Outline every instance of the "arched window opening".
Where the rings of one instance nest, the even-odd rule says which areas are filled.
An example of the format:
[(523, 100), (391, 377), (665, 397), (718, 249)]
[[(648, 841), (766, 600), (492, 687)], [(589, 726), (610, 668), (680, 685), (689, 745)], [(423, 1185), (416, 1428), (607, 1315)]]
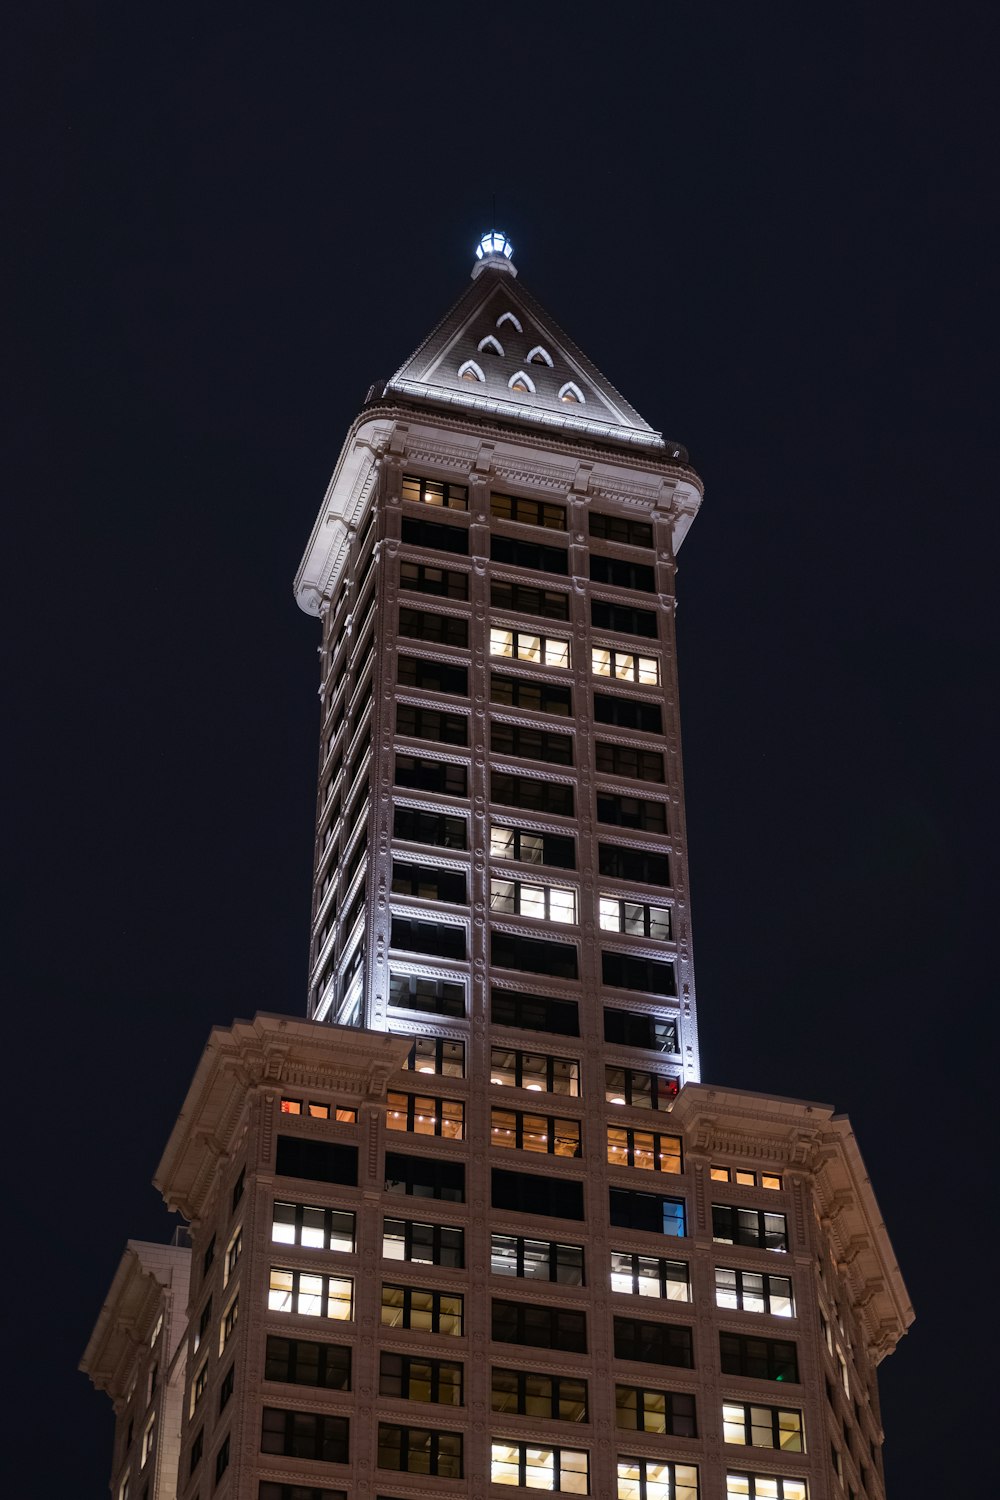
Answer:
[(547, 365), (550, 369), (554, 366), (551, 356), (541, 345), (536, 345), (529, 353), (527, 357), (527, 363)]
[(497, 339), (491, 335), (488, 335), (482, 339), (478, 345), (478, 352), (501, 357), (503, 356), (504, 352), (503, 348)]
[(513, 392), (521, 394), (535, 392), (535, 387), (529, 376), (521, 370), (513, 376), (509, 382), (509, 389)]
[(563, 402), (569, 404), (585, 404), (585, 398), (577, 385), (572, 382), (568, 382), (559, 390), (559, 399)]
[(464, 380), (476, 383), (484, 382), (485, 378), (482, 370), (473, 360), (468, 360), (460, 366), (458, 373), (459, 377)]
[(524, 332), (518, 318), (509, 310), (501, 315), (497, 320), (496, 325), (498, 329), (506, 323), (510, 323), (519, 334)]

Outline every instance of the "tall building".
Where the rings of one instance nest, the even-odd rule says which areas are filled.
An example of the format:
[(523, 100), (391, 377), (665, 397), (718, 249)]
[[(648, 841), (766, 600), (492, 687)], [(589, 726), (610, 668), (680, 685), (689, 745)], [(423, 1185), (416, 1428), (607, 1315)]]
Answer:
[[(685, 450), (650, 427), (520, 286), (505, 237), (490, 233), (479, 245), (471, 286), (391, 380), (375, 384), (349, 432), (295, 583), (299, 605), (322, 620), (322, 716), (308, 1020), (266, 1015), (213, 1032), (154, 1181), (190, 1227), (191, 1293), (176, 1351), (148, 1311), (131, 1343), (116, 1330), (133, 1315), (125, 1290), (144, 1272), (149, 1310), (164, 1282), (152, 1247), (130, 1247), (137, 1268), (118, 1275), (83, 1363), (118, 1411), (112, 1500), (395, 1500), (500, 1494), (499, 1486), (645, 1500), (883, 1500), (876, 1370), (913, 1315), (849, 1122), (825, 1106), (700, 1083), (674, 647), (674, 562), (702, 495)], [(151, 1417), (150, 1365), (169, 1367), (179, 1400)]]

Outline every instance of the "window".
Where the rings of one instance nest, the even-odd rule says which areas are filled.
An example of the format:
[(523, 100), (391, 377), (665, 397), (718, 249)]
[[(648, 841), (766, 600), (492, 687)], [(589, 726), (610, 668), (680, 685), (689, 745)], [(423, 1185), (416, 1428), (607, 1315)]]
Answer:
[(491, 1270), (493, 1274), (577, 1286), (584, 1286), (584, 1247), (551, 1241), (493, 1233), (491, 1237)]
[(598, 773), (663, 784), (665, 778), (663, 755), (657, 751), (638, 749), (634, 747), (609, 742), (597, 741), (595, 745), (595, 765)]
[[(204, 1448), (204, 1429), (201, 1428), (192, 1443), (190, 1453), (189, 1474), (193, 1473), (203, 1456)], [(126, 1488), (124, 1493), (120, 1493), (119, 1500), (128, 1500), (128, 1493)]]
[(558, 620), (569, 620), (569, 595), (562, 591), (546, 589), (521, 583), (501, 580), (492, 580), (490, 590), (490, 601), (492, 606), (521, 614), (535, 615)]
[(555, 668), (568, 668), (570, 664), (570, 642), (566, 639), (495, 626), (490, 629), (490, 655), (531, 662)]
[(579, 1036), (579, 1016), (576, 1002), (535, 995), (520, 991), (492, 987), (491, 992), (491, 1023), (526, 1030), (546, 1032), (557, 1035)]
[(606, 1007), (604, 1013), (604, 1035), (607, 1042), (615, 1044), (675, 1054), (678, 1049), (677, 1022)]
[(540, 1447), (534, 1442), (520, 1442), (494, 1437), (491, 1447), (491, 1483), (586, 1495), (590, 1493), (588, 1451), (553, 1447)]
[(407, 1056), (402, 1065), (404, 1070), (427, 1074), (457, 1077), (465, 1077), (465, 1042), (437, 1037), (419, 1037), (414, 1040)]
[(207, 1386), (209, 1362), (207, 1357), (196, 1372), (192, 1385), (190, 1401), (190, 1413), (193, 1413), (203, 1396)]
[(228, 1433), (216, 1454), (215, 1471), (215, 1484), (217, 1485), (230, 1464), (230, 1437)]
[(466, 667), (448, 664), (402, 654), (397, 659), (397, 681), (398, 685), (459, 697), (468, 697), (468, 672)]
[(493, 1168), (491, 1172), (491, 1201), (494, 1208), (521, 1213), (582, 1221), (584, 1217), (583, 1185), (579, 1181), (546, 1177), (532, 1173), (514, 1172)]
[(226, 1253), (224, 1272), (224, 1284), (227, 1286), (239, 1262), (242, 1251), (242, 1241), (243, 1233), (241, 1225), (235, 1232), (230, 1240)]
[(675, 1237), (684, 1237), (687, 1231), (684, 1200), (624, 1189), (610, 1188), (609, 1194), (610, 1221), (612, 1225), (657, 1233)]
[(464, 1139), (464, 1103), (460, 1101), (388, 1091), (387, 1098), (386, 1129), (458, 1140)]
[(455, 797), (465, 797), (467, 793), (467, 769), (465, 765), (422, 759), (409, 755), (397, 754), (395, 761), (395, 782), (399, 786)]
[(446, 616), (402, 606), (398, 616), (398, 629), (400, 635), (414, 639), (461, 648), (468, 648), (468, 622), (464, 617)]
[(257, 1492), (258, 1500), (348, 1500), (347, 1491), (315, 1487), (262, 1481)]
[(233, 1394), (235, 1382), (235, 1364), (231, 1364), (220, 1384), (218, 1408), (221, 1414)]
[(384, 1469), (458, 1479), (462, 1478), (462, 1437), (461, 1433), (443, 1432), (380, 1423), (378, 1429), (377, 1467)]
[(616, 1426), (622, 1429), (691, 1438), (697, 1437), (694, 1395), (617, 1385), (615, 1389), (616, 1399)]
[(468, 741), (468, 720), (466, 716), (444, 712), (440, 710), (399, 703), (396, 713), (396, 731), (397, 735), (464, 747)]
[(607, 1126), (607, 1159), (609, 1164), (672, 1173), (682, 1172), (681, 1137), (627, 1127)]
[(482, 383), (485, 378), (479, 365), (471, 360), (466, 360), (459, 368), (458, 373), (459, 377), (465, 381)]
[(510, 311), (506, 311), (497, 319), (496, 326), (498, 329), (508, 322), (519, 334), (523, 332), (522, 326), (516, 315)]
[(592, 650), (592, 672), (596, 675), (621, 680), (634, 681), (644, 685), (658, 686), (660, 678), (658, 657), (641, 656), (610, 648), (594, 646)]
[(494, 672), (491, 676), (490, 698), (492, 702), (537, 712), (568, 717), (572, 712), (572, 694), (570, 688), (551, 684), (539, 678), (516, 678), (504, 676)]
[(264, 1376), (267, 1380), (338, 1390), (351, 1390), (351, 1351), (349, 1347), (304, 1340), (290, 1339), (269, 1335), (266, 1341)]
[(241, 1200), (245, 1190), (245, 1181), (246, 1169), (245, 1165), (240, 1171), (234, 1184), (231, 1197), (231, 1211), (235, 1211), (238, 1204)]
[(491, 1111), (491, 1142), (494, 1146), (574, 1158), (581, 1156), (581, 1137), (579, 1121), (493, 1107)]
[(461, 983), (434, 979), (422, 976), (390, 971), (389, 1002), (391, 1006), (450, 1016), (463, 1016), (465, 1012), (465, 988)]
[(491, 1403), (493, 1411), (509, 1415), (524, 1415), (536, 1418), (576, 1422), (588, 1420), (588, 1393), (586, 1381), (564, 1377), (493, 1367), (491, 1381)]
[(573, 736), (491, 720), (490, 733), (490, 748), (493, 755), (532, 759), (560, 765), (573, 765)]
[(605, 1100), (612, 1104), (657, 1110), (669, 1109), (679, 1090), (679, 1079), (675, 1076), (665, 1077), (638, 1070), (605, 1066)]
[(491, 515), (497, 519), (562, 531), (566, 531), (566, 512), (564, 506), (493, 492), (491, 496)]
[(778, 1381), (798, 1382), (796, 1347), (793, 1342), (765, 1339), (721, 1331), (719, 1336), (722, 1374)]
[(597, 820), (602, 823), (663, 835), (668, 832), (667, 811), (665, 803), (599, 792), (597, 796)]
[(798, 1411), (739, 1403), (724, 1402), (723, 1407), (723, 1422), (724, 1442), (729, 1443), (799, 1452), (804, 1451), (802, 1413)]
[(591, 511), (588, 516), (590, 537), (619, 544), (650, 549), (654, 546), (653, 528), (651, 524)]
[(574, 1097), (579, 1096), (579, 1064), (577, 1060), (555, 1057), (545, 1054), (492, 1047), (490, 1078), (491, 1084), (553, 1093)]
[(144, 1468), (154, 1450), (156, 1439), (156, 1411), (150, 1414), (143, 1431), (140, 1452), (140, 1468)]
[(610, 894), (602, 894), (599, 898), (599, 924), (602, 930), (614, 931), (666, 941), (672, 938), (671, 915), (670, 908), (653, 906), (626, 900)]
[(351, 1321), (353, 1317), (353, 1282), (351, 1278), (272, 1266), (270, 1273), (268, 1304), (268, 1311), (320, 1317), (343, 1321)]
[(611, 1288), (614, 1292), (685, 1302), (691, 1301), (689, 1266), (684, 1262), (621, 1251), (611, 1251)]
[(585, 399), (579, 387), (574, 382), (567, 382), (560, 389), (558, 395), (561, 402), (568, 404), (585, 404)]
[(466, 937), (465, 928), (461, 926), (445, 926), (440, 923), (428, 922), (394, 916), (392, 920), (390, 941), (393, 948), (454, 959), (464, 960), (466, 956)]
[(495, 337), (488, 335), (480, 341), (477, 347), (479, 352), (489, 354), (498, 357), (502, 357), (504, 353), (503, 348)]
[(424, 564), (402, 561), (400, 565), (400, 587), (408, 590), (461, 601), (468, 600), (468, 574)]
[(387, 1151), (385, 1158), (385, 1190), (390, 1193), (417, 1196), (455, 1202), (464, 1203), (465, 1163), (442, 1160), (429, 1160)]
[(271, 1238), (273, 1242), (352, 1254), (355, 1247), (355, 1216), (353, 1212), (298, 1203), (276, 1200), (273, 1208)]
[(806, 1480), (728, 1472), (726, 1478), (726, 1500), (808, 1500), (808, 1489)]
[(617, 1500), (699, 1500), (698, 1471), (697, 1466), (636, 1457), (619, 1457), (617, 1465)]
[(490, 883), (490, 907), (493, 912), (518, 915), (566, 924), (575, 924), (577, 920), (575, 887), (565, 888), (494, 877)]
[(403, 500), (463, 511), (468, 509), (467, 486), (452, 483), (435, 481), (416, 476), (404, 475), (402, 479), (401, 492)]
[(618, 588), (628, 589), (650, 593), (655, 592), (655, 570), (651, 565), (593, 553), (590, 556), (590, 577), (592, 581), (611, 585)]
[(637, 1319), (615, 1316), (614, 1321), (614, 1350), (616, 1358), (688, 1368), (694, 1367), (692, 1330), (689, 1326), (648, 1322)]
[(200, 1315), (198, 1327), (193, 1343), (193, 1351), (197, 1351), (209, 1327), (212, 1317), (212, 1300), (210, 1296), (204, 1305)]
[(401, 538), (403, 543), (424, 549), (441, 551), (457, 555), (468, 555), (469, 547), (469, 534), (465, 528), (426, 520), (404, 515), (401, 524)]
[(552, 368), (553, 364), (552, 358), (546, 350), (541, 346), (537, 344), (529, 353), (527, 357), (527, 363), (532, 364), (540, 364)]
[(568, 554), (564, 548), (547, 546), (507, 536), (492, 535), (490, 553), (492, 562), (565, 576), (568, 574)]
[(740, 1169), (714, 1165), (710, 1169), (710, 1177), (711, 1181), (734, 1182), (740, 1186), (761, 1187), (771, 1190), (780, 1190), (782, 1186), (782, 1179), (780, 1175), (769, 1173), (759, 1173), (754, 1170)]
[(293, 1136), (278, 1135), (275, 1169), (277, 1175), (354, 1186), (358, 1183), (357, 1147)]
[(602, 972), (604, 985), (670, 998), (676, 996), (676, 976), (673, 961), (659, 961), (606, 950), (602, 952)]
[(784, 1317), (794, 1317), (794, 1307), (791, 1278), (787, 1277), (722, 1267), (715, 1267), (715, 1293), (717, 1306), (725, 1308)]
[(238, 1322), (239, 1312), (239, 1298), (238, 1293), (228, 1305), (220, 1321), (220, 1332), (219, 1353), (223, 1350), (227, 1345), (234, 1332)]
[(436, 1359), (382, 1352), (380, 1356), (380, 1370), (379, 1393), (390, 1397), (459, 1406), (463, 1406), (463, 1365)]
[(583, 1353), (587, 1349), (585, 1313), (575, 1310), (550, 1307), (521, 1302), (511, 1302), (494, 1299), (492, 1305), (492, 1337), (494, 1341)]
[(655, 886), (669, 887), (670, 883), (669, 860), (667, 855), (646, 849), (639, 849), (621, 845), (599, 843), (599, 869), (602, 876)]
[(525, 937), (514, 934), (494, 930), (491, 935), (492, 961), (498, 967), (543, 974), (561, 978), (576, 979), (578, 975), (577, 949), (572, 945)]
[(216, 1245), (216, 1236), (213, 1234), (206, 1248), (203, 1256), (202, 1273), (203, 1278), (207, 1275), (214, 1261)]
[(662, 734), (662, 711), (659, 703), (650, 703), (640, 700), (615, 697), (594, 692), (594, 717), (596, 722), (648, 733)]
[(413, 1264), (432, 1264), (455, 1268), (464, 1268), (464, 1232), (463, 1228), (388, 1218), (384, 1218), (383, 1225), (382, 1254), (384, 1258), (403, 1261)]
[(787, 1220), (786, 1215), (728, 1205), (712, 1204), (713, 1238), (716, 1242), (748, 1246), (782, 1252), (788, 1250)]
[(462, 905), (467, 902), (466, 879), (464, 871), (445, 870), (438, 866), (423, 866), (394, 861), (392, 868), (392, 878), (391, 891), (395, 894)]
[(559, 816), (572, 817), (574, 806), (573, 786), (549, 780), (529, 778), (493, 771), (491, 775), (491, 798), (496, 804)]
[(464, 818), (398, 805), (394, 811), (393, 837), (405, 841), (464, 851), (467, 846), (467, 826)]
[(462, 1336), (464, 1299), (461, 1294), (388, 1284), (383, 1284), (381, 1294), (381, 1322), (383, 1326), (456, 1336)]
[(511, 377), (508, 383), (508, 387), (512, 392), (520, 394), (531, 393), (535, 393), (535, 386), (532, 380), (522, 371)]
[(265, 1407), (262, 1414), (261, 1452), (343, 1464), (348, 1461), (349, 1423), (346, 1418), (311, 1412), (298, 1412), (275, 1408)]
[(493, 823), (490, 830), (490, 854), (492, 858), (571, 869), (575, 868), (575, 841), (573, 837), (530, 831)]

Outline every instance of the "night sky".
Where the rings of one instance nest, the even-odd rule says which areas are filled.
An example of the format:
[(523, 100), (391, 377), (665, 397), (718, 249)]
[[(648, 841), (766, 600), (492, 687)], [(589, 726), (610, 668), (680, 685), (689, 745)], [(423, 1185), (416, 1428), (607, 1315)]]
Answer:
[(149, 1183), (211, 1026), (262, 1010), (304, 1013), (318, 713), (317, 624), (295, 607), (290, 586), (346, 431), (373, 379), (390, 375), (467, 285), (473, 246), (495, 207), (525, 284), (652, 424), (688, 446), (708, 495), (680, 556), (680, 662), (696, 959), (705, 1080), (835, 1104), (853, 1120), (918, 1317), (882, 1374), (889, 1498), (986, 1493), (988, 1424), (969, 1420), (985, 1375), (986, 1266), (996, 1253), (993, 1081), (990, 814), (995, 811), (996, 465), (989, 453), (996, 369), (985, 318), (996, 288), (994, 6), (739, 4), (577, 5), (39, 4), (20, 6), (6, 56), (8, 452), (6, 566), (11, 877), (5, 898), (9, 1209), (8, 1490), (47, 1500), (106, 1495), (111, 1406), (75, 1371), (127, 1237), (169, 1238), (173, 1226)]

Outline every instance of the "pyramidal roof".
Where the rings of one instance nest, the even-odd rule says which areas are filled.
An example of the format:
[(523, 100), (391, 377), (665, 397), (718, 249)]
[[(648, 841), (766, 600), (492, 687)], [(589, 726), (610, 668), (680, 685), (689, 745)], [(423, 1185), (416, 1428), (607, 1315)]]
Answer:
[[(499, 418), (657, 450), (669, 449), (662, 436), (644, 420), (520, 284), (512, 260), (510, 242), (497, 231), (483, 237), (478, 248), (472, 284), (386, 385), (386, 392), (484, 413)], [(670, 456), (685, 458), (682, 448), (669, 447)]]

